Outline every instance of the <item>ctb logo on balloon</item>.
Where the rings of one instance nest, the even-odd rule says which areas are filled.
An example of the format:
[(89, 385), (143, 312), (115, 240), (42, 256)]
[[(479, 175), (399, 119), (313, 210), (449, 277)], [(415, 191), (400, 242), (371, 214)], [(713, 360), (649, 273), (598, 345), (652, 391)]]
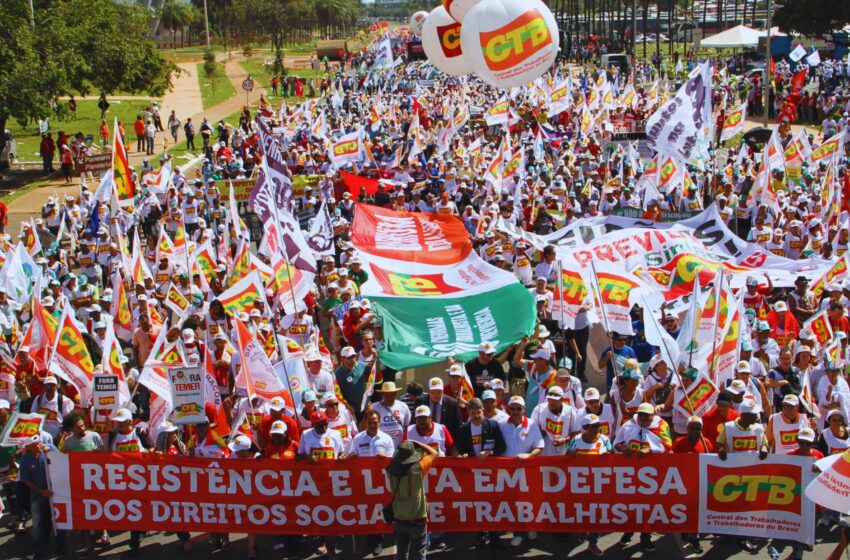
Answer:
[(504, 70), (518, 65), (552, 43), (552, 38), (544, 18), (535, 8), (526, 12), (506, 25), (493, 31), (480, 33), (480, 39), (487, 67), (494, 71)]
[(460, 42), (460, 37), (461, 25), (458, 23), (437, 27), (437, 32), (442, 50), (446, 57), (452, 57), (461, 56), (462, 52)]

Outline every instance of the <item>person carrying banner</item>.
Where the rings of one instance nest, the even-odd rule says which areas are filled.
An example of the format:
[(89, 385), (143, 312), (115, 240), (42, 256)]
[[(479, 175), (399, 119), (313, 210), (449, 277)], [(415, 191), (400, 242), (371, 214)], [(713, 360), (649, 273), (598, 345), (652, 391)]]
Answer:
[[(567, 455), (571, 457), (604, 455), (613, 452), (611, 440), (600, 431), (601, 423), (599, 416), (592, 413), (586, 413), (581, 420), (582, 432), (570, 440), (567, 446)], [(583, 533), (580, 539), (588, 541), (588, 551), (596, 557), (601, 557), (605, 555), (598, 545), (600, 534), (596, 532)]]
[[(510, 398), (508, 405), (509, 420), (499, 426), (506, 445), (504, 457), (515, 457), (519, 462), (542, 454), (545, 444), (540, 428), (535, 421), (525, 415), (526, 408), (524, 399), (516, 394)], [(526, 538), (530, 540), (536, 540), (538, 534), (534, 531), (524, 532), (516, 531), (510, 543), (514, 547), (520, 546)]]
[[(655, 414), (655, 407), (648, 403), (643, 403), (638, 406), (634, 415), (621, 426), (614, 441), (614, 450), (629, 457), (657, 453), (672, 453), (672, 445), (669, 426), (663, 419)], [(646, 552), (652, 552), (656, 549), (652, 539), (651, 533), (641, 533), (640, 538), (641, 548)], [(624, 533), (619, 542), (621, 546), (627, 546), (634, 533)]]
[[(690, 416), (687, 421), (687, 434), (681, 436), (674, 440), (672, 449), (674, 453), (715, 453), (715, 443), (702, 434), (703, 422), (699, 416)], [(687, 543), (691, 545), (693, 551), (698, 554), (703, 554), (703, 549), (700, 543), (698, 532), (696, 534), (684, 533), (683, 538)]]
[[(45, 452), (50, 451), (55, 451), (55, 447), (51, 445), (45, 445), (39, 436), (35, 435), (30, 443), (26, 445), (20, 460), (19, 469), (20, 482), (30, 490), (30, 512), (32, 521), (33, 559), (42, 559), (45, 555), (45, 549), (50, 533), (52, 516), (50, 499), (53, 493), (48, 486), (47, 474), (48, 464)], [(65, 553), (65, 531), (56, 531), (57, 554), (61, 555)]]

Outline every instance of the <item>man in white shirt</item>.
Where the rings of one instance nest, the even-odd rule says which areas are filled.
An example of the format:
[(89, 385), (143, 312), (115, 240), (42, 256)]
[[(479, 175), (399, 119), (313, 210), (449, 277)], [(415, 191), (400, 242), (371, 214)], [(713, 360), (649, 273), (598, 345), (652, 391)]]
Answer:
[(547, 392), (545, 402), (539, 404), (532, 413), (531, 419), (539, 428), (544, 441), (543, 456), (562, 456), (566, 454), (567, 444), (572, 437), (581, 431), (578, 427), (576, 419), (575, 409), (564, 402), (564, 390), (558, 386), (551, 386)]
[(411, 440), (428, 445), (438, 450), (439, 457), (453, 456), (457, 455), (453, 439), (447, 428), (441, 424), (437, 423), (432, 420), (430, 407), (426, 405), (419, 405), (415, 411), (415, 423), (407, 428), (403, 440)]
[(396, 399), (396, 394), (400, 389), (396, 387), (395, 383), (391, 381), (385, 381), (378, 391), (381, 395), (381, 401), (371, 405), (371, 409), (377, 412), (380, 418), (380, 431), (390, 437), (395, 448), (402, 440), (405, 432), (410, 422), (410, 409), (405, 403), (401, 402)]
[[(509, 418), (507, 422), (499, 425), (506, 445), (504, 456), (509, 457), (516, 457), (520, 462), (543, 453), (544, 441), (538, 425), (532, 420), (525, 416), (525, 401), (521, 396), (513, 395), (508, 404)], [(538, 537), (536, 532), (515, 532), (510, 544), (515, 547), (520, 546), (526, 537), (533, 541)]]

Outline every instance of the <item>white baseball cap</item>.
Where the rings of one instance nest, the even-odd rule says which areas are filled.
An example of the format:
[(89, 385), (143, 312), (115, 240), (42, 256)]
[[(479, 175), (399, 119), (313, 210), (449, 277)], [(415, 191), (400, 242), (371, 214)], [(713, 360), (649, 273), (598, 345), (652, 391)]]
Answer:
[(509, 400), (508, 405), (509, 403), (509, 406), (514, 404), (518, 404), (524, 407), (525, 403), (524, 398), (518, 395), (513, 395)]
[(280, 420), (272, 422), (270, 430), (270, 434), (276, 434), (285, 435), (287, 432), (287, 427), (285, 423)]
[(739, 395), (745, 392), (747, 387), (743, 380), (735, 379), (730, 384), (727, 388), (727, 391), (735, 395)]
[(109, 418), (113, 421), (119, 422), (132, 421), (132, 414), (129, 409), (124, 408), (120, 408)]
[(584, 401), (600, 400), (600, 395), (599, 390), (593, 387), (589, 387), (584, 394)]
[(478, 351), (487, 354), (491, 354), (495, 353), (496, 349), (492, 343), (488, 341), (484, 341), (479, 344)]
[(349, 346), (342, 348), (341, 353), (340, 353), (342, 357), (348, 358), (356, 356), (356, 352), (354, 348), (350, 346)]
[(284, 399), (278, 396), (271, 399), (269, 403), (269, 407), (271, 410), (278, 411), (285, 410), (286, 406)]
[(237, 435), (228, 445), (228, 447), (231, 451), (236, 452), (248, 450), (252, 447), (252, 443), (249, 437), (245, 435)]
[(549, 360), (551, 356), (550, 351), (543, 347), (539, 347), (530, 357), (532, 359), (538, 359)]
[(428, 388), (429, 386), (429, 391), (434, 390), (444, 391), (444, 385), (443, 380), (437, 377), (434, 377), (429, 380)]
[(429, 407), (425, 405), (419, 405), (415, 410), (415, 418), (422, 417), (431, 417), (431, 412)]

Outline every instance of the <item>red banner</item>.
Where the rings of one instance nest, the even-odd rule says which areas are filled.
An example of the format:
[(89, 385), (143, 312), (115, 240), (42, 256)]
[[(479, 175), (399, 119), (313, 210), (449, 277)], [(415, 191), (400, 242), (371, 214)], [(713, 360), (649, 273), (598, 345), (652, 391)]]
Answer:
[(374, 178), (365, 177), (344, 171), (339, 171), (340, 174), (348, 192), (354, 197), (358, 197), (361, 193), (362, 188), (365, 187), (366, 194), (370, 196), (374, 195), (379, 189), (379, 180)]
[[(702, 510), (711, 511), (713, 520), (727, 520), (728, 527), (714, 527), (716, 532), (747, 534), (748, 516), (757, 515), (761, 520), (781, 515), (784, 523), (797, 522), (793, 532), (778, 533), (787, 538), (809, 539), (803, 520), (811, 503), (801, 499), (804, 472), (811, 472), (811, 461), (781, 456), (760, 463), (754, 453), (721, 463), (714, 456), (688, 455), (652, 455), (639, 458), (616, 455), (589, 457), (550, 457), (519, 461), (509, 457), (485, 461), (440, 458), (424, 480), (429, 502), (429, 527), (434, 531), (489, 531), (698, 532), (706, 521)], [(361, 458), (312, 464), (298, 461), (222, 459), (218, 460), (150, 454), (80, 452), (67, 454), (49, 454), (54, 513), (58, 529), (94, 529), (271, 533), (276, 534), (373, 534), (391, 530), (382, 520), (381, 509), (392, 497), (383, 469), (389, 460)]]

